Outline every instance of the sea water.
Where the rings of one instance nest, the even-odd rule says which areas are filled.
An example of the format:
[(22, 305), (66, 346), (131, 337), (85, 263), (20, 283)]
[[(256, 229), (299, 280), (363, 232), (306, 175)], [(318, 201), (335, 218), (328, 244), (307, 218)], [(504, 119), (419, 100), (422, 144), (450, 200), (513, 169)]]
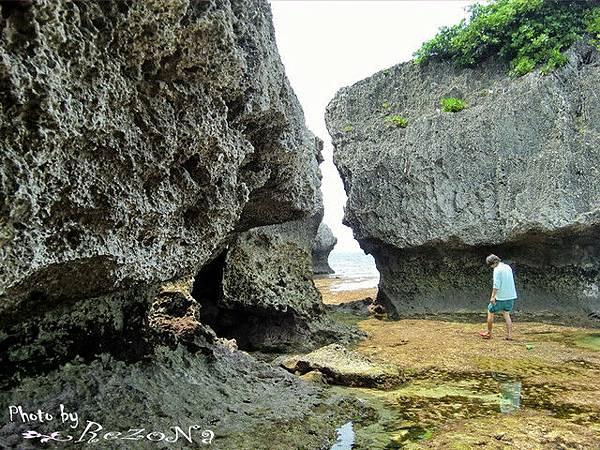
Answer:
[(337, 440), (329, 450), (351, 450), (353, 447), (355, 436), (352, 422), (348, 422), (336, 430), (337, 436)]
[(379, 281), (379, 275), (373, 257), (359, 250), (346, 251), (334, 249), (330, 254), (328, 261), (330, 266), (336, 272), (331, 276), (341, 278), (342, 283), (332, 286), (332, 290), (351, 290), (371, 288), (376, 287)]

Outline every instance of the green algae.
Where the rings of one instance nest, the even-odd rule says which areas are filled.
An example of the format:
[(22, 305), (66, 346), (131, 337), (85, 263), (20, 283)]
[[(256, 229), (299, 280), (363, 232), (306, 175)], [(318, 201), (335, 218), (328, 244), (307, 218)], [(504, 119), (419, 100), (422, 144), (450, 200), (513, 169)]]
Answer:
[[(600, 422), (600, 411), (558, 401), (558, 395), (565, 391), (564, 387), (555, 384), (543, 385), (527, 385), (512, 375), (500, 372), (449, 372), (430, 370), (413, 375), (406, 384), (396, 389), (384, 390), (357, 388), (335, 387), (336, 392), (349, 394), (359, 399), (373, 409), (375, 417), (355, 424), (356, 448), (382, 449), (409, 448), (420, 448), (419, 444), (435, 437), (443, 425), (449, 421), (477, 421), (496, 415), (517, 414), (521, 408), (536, 410), (551, 417), (575, 424), (588, 426)], [(468, 448), (467, 444), (457, 441), (455, 448)]]
[(580, 347), (597, 351), (600, 351), (600, 334), (588, 334), (579, 337), (574, 340), (574, 344)]
[(335, 387), (337, 392), (350, 394), (360, 399), (374, 409), (376, 419), (357, 424), (356, 433), (357, 448), (382, 449), (407, 448), (432, 438), (440, 427), (446, 420), (457, 419), (469, 419), (486, 416), (491, 412), (499, 412), (506, 401), (502, 394), (502, 386), (512, 379), (502, 374), (483, 374), (477, 373), (459, 374), (435, 371), (429, 371), (414, 376), (409, 382), (399, 388), (385, 391), (376, 389)]
[[(600, 362), (595, 345), (600, 334), (592, 327), (558, 324), (521, 323), (515, 341), (509, 343), (499, 340), (490, 347), (480, 348), (472, 336), (477, 330), (467, 322), (458, 322), (459, 327), (437, 326), (428, 318), (427, 325), (407, 321), (406, 327), (420, 327), (418, 334), (384, 322), (367, 321), (365, 327), (371, 336), (366, 344), (358, 345), (358, 351), (393, 362), (403, 369), (406, 383), (391, 390), (337, 388), (346, 395), (355, 396), (373, 409), (373, 416), (367, 420), (354, 422), (355, 449), (468, 448), (518, 448), (525, 444), (540, 448), (589, 448), (600, 448), (600, 410), (598, 378), (600, 374)], [(448, 355), (439, 351), (439, 346), (423, 344), (431, 337), (439, 335), (441, 331), (450, 334)], [(418, 350), (420, 360), (403, 356), (403, 352)], [(465, 350), (458, 353), (454, 350), (464, 344)]]
[(349, 326), (357, 327), (360, 322), (365, 320), (367, 318), (359, 316), (355, 314), (346, 312), (338, 311), (335, 311), (327, 313), (330, 318), (336, 321)]
[(475, 362), (480, 369), (484, 371), (505, 373), (510, 376), (517, 377), (527, 380), (535, 377), (547, 380), (561, 380), (567, 378), (574, 378), (582, 375), (581, 368), (575, 365), (550, 363), (538, 357), (534, 356), (527, 358), (507, 358), (483, 356), (475, 358)]
[[(577, 347), (596, 351), (600, 350), (600, 333), (593, 333), (577, 330), (565, 331), (560, 332), (552, 331), (530, 331), (525, 333), (538, 342), (556, 342), (571, 347)], [(531, 341), (525, 345), (534, 345)]]

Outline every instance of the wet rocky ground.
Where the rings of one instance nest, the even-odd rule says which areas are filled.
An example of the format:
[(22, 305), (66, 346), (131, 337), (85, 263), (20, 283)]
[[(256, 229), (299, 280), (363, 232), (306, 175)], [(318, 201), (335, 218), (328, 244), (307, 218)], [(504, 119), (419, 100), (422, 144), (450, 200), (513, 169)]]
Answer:
[(496, 323), (493, 340), (482, 340), (477, 333), (483, 329), (484, 316), (462, 315), (412, 318), (393, 321), (354, 314), (350, 305), (364, 293), (343, 292), (341, 296), (329, 288), (335, 280), (317, 282), (327, 304), (347, 303), (334, 314), (340, 319), (355, 324), (368, 334), (369, 338), (352, 346), (353, 350), (372, 360), (395, 365), (404, 373), (406, 383), (391, 389), (380, 389), (332, 386), (331, 393), (351, 395), (371, 410), (371, 414), (361, 420), (345, 422), (338, 430), (338, 441), (330, 449), (389, 449), (408, 448), (473, 449), (477, 448), (496, 449), (514, 448), (531, 449), (600, 449), (600, 325), (593, 322), (562, 321), (555, 318), (545, 318), (541, 321), (530, 317), (515, 316), (514, 340), (506, 342), (502, 318)]
[[(477, 333), (483, 328), (483, 315), (419, 317), (392, 321), (376, 311), (376, 317), (365, 298), (377, 295), (374, 289), (351, 291), (329, 289), (343, 281), (332, 277), (317, 282), (331, 317), (360, 329), (368, 337), (350, 345), (333, 344), (307, 355), (247, 354), (222, 347), (217, 358), (182, 351), (165, 353), (156, 364), (142, 362), (130, 365), (108, 359), (89, 363), (69, 364), (43, 378), (24, 381), (20, 389), (0, 395), (3, 405), (22, 404), (28, 411), (47, 404), (52, 412), (63, 402), (71, 411), (81, 411), (81, 420), (99, 420), (106, 430), (122, 430), (124, 416), (128, 424), (137, 421), (149, 430), (169, 430), (172, 425), (189, 426), (188, 419), (172, 424), (171, 417), (193, 418), (216, 434), (210, 448), (260, 450), (367, 450), (411, 448), (466, 449), (600, 449), (600, 328), (597, 323), (533, 321), (516, 315), (514, 341), (504, 341), (503, 324), (498, 322), (493, 340), (482, 340)], [(0, 448), (38, 448), (35, 443), (6, 437), (19, 435), (24, 430), (15, 422), (0, 428)], [(169, 444), (143, 441), (133, 443), (125, 448), (175, 448)], [(398, 371), (398, 382), (389, 383), (390, 368)], [(177, 448), (206, 448), (196, 439), (192, 445)], [(293, 360), (291, 365), (272, 363), (276, 357), (281, 361)]]

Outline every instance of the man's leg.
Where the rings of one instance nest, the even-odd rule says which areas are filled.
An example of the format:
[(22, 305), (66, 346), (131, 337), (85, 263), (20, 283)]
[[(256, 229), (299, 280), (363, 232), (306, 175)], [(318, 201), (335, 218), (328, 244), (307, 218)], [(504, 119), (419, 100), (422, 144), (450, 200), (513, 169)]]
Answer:
[(492, 333), (492, 330), (494, 317), (494, 313), (492, 313), (488, 311), (487, 316), (487, 325), (488, 333), (491, 337)]
[(506, 323), (507, 337), (507, 339), (512, 339), (512, 332), (513, 326), (509, 311), (503, 311), (503, 315)]

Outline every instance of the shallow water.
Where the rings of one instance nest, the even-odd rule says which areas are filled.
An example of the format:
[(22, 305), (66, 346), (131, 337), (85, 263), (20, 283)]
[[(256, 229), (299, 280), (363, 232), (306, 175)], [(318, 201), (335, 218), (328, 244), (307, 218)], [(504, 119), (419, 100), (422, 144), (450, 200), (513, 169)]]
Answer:
[[(518, 315), (516, 338), (511, 343), (500, 339), (484, 343), (478, 336), (484, 318), (480, 315), (444, 314), (408, 318), (396, 321), (368, 319), (349, 314), (339, 314), (366, 332), (370, 338), (354, 346), (356, 350), (368, 357), (396, 365), (408, 377), (405, 384), (390, 391), (335, 386), (330, 388), (333, 392), (359, 399), (366, 407), (367, 415), (355, 416), (352, 423), (340, 422), (338, 432), (354, 433), (353, 443), (339, 439), (335, 450), (445, 448), (559, 448), (600, 449), (600, 335), (597, 322), (554, 317), (540, 318)], [(347, 294), (333, 289), (334, 282), (321, 285), (331, 303), (343, 303)]]
[(521, 391), (522, 383), (519, 381), (515, 381), (511, 382), (501, 383), (500, 388), (501, 399), (500, 404), (500, 412), (505, 414), (512, 413), (516, 411), (520, 408), (521, 400)]
[(378, 278), (371, 278), (359, 277), (351, 278), (345, 277), (338, 283), (332, 284), (331, 289), (332, 292), (349, 291), (372, 288), (377, 287), (378, 283)]
[(347, 422), (336, 430), (337, 436), (337, 440), (331, 448), (330, 450), (345, 450), (352, 449), (354, 444), (355, 436), (352, 422)]
[(350, 393), (363, 400), (376, 411), (376, 419), (370, 423), (346, 423), (338, 429), (338, 440), (331, 450), (349, 450), (357, 448), (388, 449), (412, 447), (428, 440), (449, 420), (474, 420), (495, 414), (510, 415), (517, 413), (521, 408), (540, 410), (554, 417), (581, 424), (600, 420), (600, 412), (563, 404), (553, 400), (560, 387), (550, 386), (546, 389), (542, 386), (528, 386), (519, 379), (500, 372), (480, 373), (460, 373), (432, 370), (414, 376), (404, 385), (399, 388), (386, 391), (374, 389), (335, 387), (331, 389), (346, 393)]

